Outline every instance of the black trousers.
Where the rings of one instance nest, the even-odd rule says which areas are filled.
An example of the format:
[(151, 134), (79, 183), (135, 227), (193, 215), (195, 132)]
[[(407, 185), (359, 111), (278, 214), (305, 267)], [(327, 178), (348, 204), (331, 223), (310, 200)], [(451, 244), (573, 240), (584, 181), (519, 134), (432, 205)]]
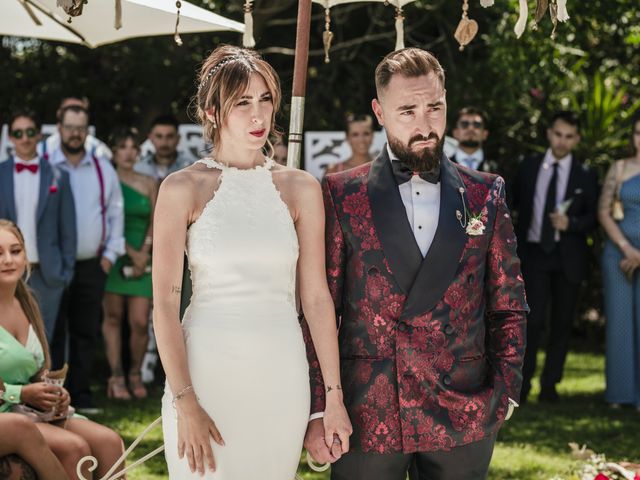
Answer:
[(476, 442), (456, 448), (449, 451), (422, 452), (410, 454), (382, 454), (354, 452), (349, 452), (331, 466), (331, 480), (405, 480), (411, 466), (411, 480), (482, 480), (486, 479), (495, 441), (495, 435)]
[(66, 386), (71, 396), (73, 405), (80, 408), (91, 406), (90, 377), (99, 331), (102, 314), (102, 306), (106, 275), (100, 265), (100, 258), (76, 261), (74, 277), (70, 286), (64, 293), (51, 347), (53, 368), (61, 368), (66, 360), (69, 365)]
[(531, 389), (531, 380), (536, 370), (536, 356), (545, 328), (547, 313), (550, 309), (550, 318), (548, 330), (545, 363), (540, 382), (542, 389), (554, 387), (561, 380), (569, 343), (571, 328), (577, 306), (580, 284), (569, 280), (563, 270), (560, 255), (558, 249), (548, 255), (536, 243), (527, 243), (522, 265), (527, 299), (530, 309), (527, 319), (527, 342), (523, 370), (523, 398)]

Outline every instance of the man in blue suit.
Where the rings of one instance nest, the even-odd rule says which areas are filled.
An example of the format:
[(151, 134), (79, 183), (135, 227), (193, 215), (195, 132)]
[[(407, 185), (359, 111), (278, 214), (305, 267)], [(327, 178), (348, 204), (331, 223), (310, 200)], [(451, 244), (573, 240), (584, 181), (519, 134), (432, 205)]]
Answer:
[(43, 315), (48, 338), (51, 342), (63, 292), (73, 278), (77, 237), (74, 201), (68, 174), (60, 169), (49, 164), (48, 159), (37, 155), (37, 145), (41, 138), (39, 121), (33, 113), (24, 111), (13, 115), (9, 122), (9, 137), (15, 147), (15, 155), (0, 165), (0, 218), (6, 218), (16, 223), (24, 235), (31, 272), (28, 283), (35, 292)]

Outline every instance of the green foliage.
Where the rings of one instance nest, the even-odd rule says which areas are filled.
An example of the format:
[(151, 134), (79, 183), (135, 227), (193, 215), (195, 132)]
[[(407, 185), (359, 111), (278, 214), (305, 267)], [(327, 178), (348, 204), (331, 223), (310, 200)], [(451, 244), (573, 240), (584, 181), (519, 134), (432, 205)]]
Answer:
[[(546, 121), (554, 111), (574, 104), (582, 110), (596, 105), (596, 77), (608, 88), (597, 87), (608, 111), (588, 117), (581, 154), (600, 165), (623, 153), (624, 137), (630, 132), (624, 116), (640, 98), (640, 81), (636, 72), (640, 62), (640, 11), (635, 0), (594, 0), (568, 3), (570, 22), (558, 25), (556, 40), (550, 39), (551, 23), (546, 17), (535, 32), (530, 25), (518, 41), (512, 31), (517, 17), (517, 0), (506, 0), (486, 9), (471, 1), (469, 15), (481, 25), (478, 37), (461, 53), (452, 35), (461, 15), (461, 2), (446, 0), (419, 0), (405, 7), (405, 44), (434, 50), (446, 69), (450, 118), (458, 108), (472, 103), (489, 111), (491, 134), (486, 149), (504, 164), (504, 173), (509, 175), (518, 157), (529, 150), (544, 150)], [(26, 103), (42, 113), (44, 120), (52, 123), (59, 98), (70, 93), (85, 94), (91, 98), (93, 119), (103, 137), (118, 124), (134, 124), (144, 131), (155, 114), (171, 111), (187, 122), (187, 108), (194, 91), (195, 72), (206, 53), (222, 42), (239, 44), (241, 35), (226, 32), (183, 36), (184, 46), (177, 47), (170, 36), (131, 40), (89, 51), (86, 47), (3, 37), (0, 52), (0, 103), (5, 113)], [(368, 112), (374, 93), (373, 74), (376, 63), (395, 46), (394, 8), (380, 3), (353, 3), (331, 9), (331, 28), (335, 35), (329, 64), (325, 64), (322, 43), (324, 10), (314, 3), (312, 13), (305, 127), (310, 130), (341, 129), (345, 112)], [(281, 76), (285, 101), (290, 97), (297, 8), (297, 0), (255, 0), (254, 23), (258, 50), (273, 64)], [(242, 22), (242, 1), (191, 0), (195, 3)], [(279, 124), (288, 126), (286, 104)], [(612, 91), (611, 98), (601, 94)]]

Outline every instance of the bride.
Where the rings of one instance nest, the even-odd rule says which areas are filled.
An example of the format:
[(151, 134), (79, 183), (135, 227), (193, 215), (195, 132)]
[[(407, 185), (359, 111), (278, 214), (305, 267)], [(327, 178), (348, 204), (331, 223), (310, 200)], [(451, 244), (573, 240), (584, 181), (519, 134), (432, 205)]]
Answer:
[[(319, 183), (306, 172), (280, 166), (262, 153), (272, 132), (281, 97), (279, 81), (274, 69), (253, 51), (230, 46), (220, 46), (205, 61), (198, 76), (197, 111), (207, 139), (214, 145), (212, 156), (169, 176), (161, 186), (155, 213), (153, 283), (155, 332), (167, 382), (162, 403), (163, 430), (169, 475), (172, 479), (206, 478), (220, 480), (288, 480), (294, 478), (309, 417), (309, 375), (303, 339), (296, 312), (296, 271), (301, 300), (328, 391), (324, 417), (325, 441), (336, 457), (348, 451), (352, 428), (342, 400), (335, 315), (325, 276), (323, 203)], [(186, 247), (193, 283), (192, 300), (180, 324), (179, 309), (183, 256)]]

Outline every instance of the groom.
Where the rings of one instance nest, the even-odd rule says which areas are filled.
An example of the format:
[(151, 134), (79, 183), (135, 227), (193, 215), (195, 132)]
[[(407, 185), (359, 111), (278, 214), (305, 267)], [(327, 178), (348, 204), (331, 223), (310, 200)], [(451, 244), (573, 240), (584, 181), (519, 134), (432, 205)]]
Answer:
[(371, 163), (327, 177), (323, 183), (326, 217), (327, 275), (339, 319), (339, 339), (344, 400), (354, 426), (350, 452), (336, 460), (324, 443), (322, 421), (325, 389), (305, 323), (311, 378), (312, 414), (304, 444), (317, 462), (333, 461), (331, 480), (404, 480), (410, 464), (415, 464), (419, 480), (478, 480), (486, 477), (498, 430), (519, 398), (527, 308), (511, 219), (505, 202), (504, 181), (498, 176), (470, 170), (452, 163), (442, 153), (446, 121), (446, 95), (443, 69), (432, 54), (414, 47), (388, 54), (376, 68), (377, 99), (371, 102), (378, 121), (385, 128), (389, 143), (378, 158)]

